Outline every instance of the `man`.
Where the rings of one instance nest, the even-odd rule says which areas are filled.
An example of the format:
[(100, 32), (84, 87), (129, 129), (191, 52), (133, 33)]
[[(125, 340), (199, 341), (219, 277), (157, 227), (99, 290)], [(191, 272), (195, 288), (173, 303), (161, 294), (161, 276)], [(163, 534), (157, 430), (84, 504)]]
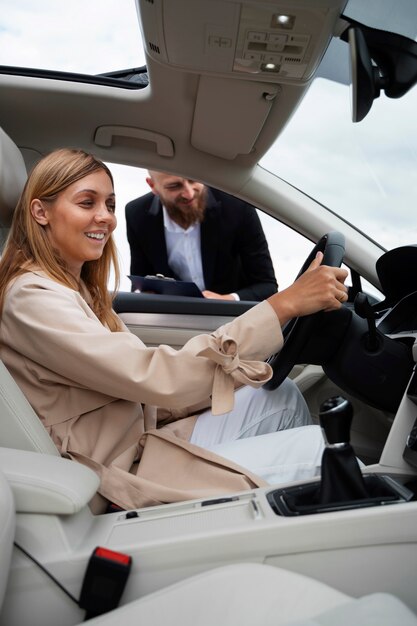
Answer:
[(131, 274), (140, 276), (160, 274), (180, 280), (195, 282), (205, 297), (229, 300), (263, 300), (277, 291), (277, 283), (268, 247), (257, 212), (254, 207), (223, 192), (206, 186), (202, 183), (167, 173), (149, 171), (146, 180), (152, 191), (126, 204), (127, 235), (131, 254)]

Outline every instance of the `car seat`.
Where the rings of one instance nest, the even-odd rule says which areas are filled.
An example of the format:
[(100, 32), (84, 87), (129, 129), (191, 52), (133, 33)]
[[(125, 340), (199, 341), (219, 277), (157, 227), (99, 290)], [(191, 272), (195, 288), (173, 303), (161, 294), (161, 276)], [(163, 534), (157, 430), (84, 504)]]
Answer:
[[(59, 455), (58, 451), (27, 400), (2, 362), (0, 362), (0, 446), (41, 452), (49, 454)], [(7, 232), (14, 210), (24, 186), (27, 176), (26, 167), (20, 150), (7, 134), (0, 127), (0, 222), (3, 235)]]

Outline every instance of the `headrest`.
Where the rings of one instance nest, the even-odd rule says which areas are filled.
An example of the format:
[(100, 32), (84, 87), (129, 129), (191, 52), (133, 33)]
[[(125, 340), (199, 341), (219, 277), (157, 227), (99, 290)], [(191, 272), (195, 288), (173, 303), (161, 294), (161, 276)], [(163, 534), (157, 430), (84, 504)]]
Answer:
[(27, 178), (27, 172), (23, 157), (19, 149), (5, 132), (0, 127), (0, 221), (2, 225), (7, 225), (11, 220), (12, 215)]

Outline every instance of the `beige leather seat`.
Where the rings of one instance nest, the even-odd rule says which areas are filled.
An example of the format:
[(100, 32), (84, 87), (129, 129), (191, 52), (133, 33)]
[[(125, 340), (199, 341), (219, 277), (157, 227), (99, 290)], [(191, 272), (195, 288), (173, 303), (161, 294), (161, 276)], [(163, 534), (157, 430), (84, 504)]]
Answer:
[[(57, 455), (59, 454), (52, 441), (24, 396), (2, 362), (0, 362), (0, 446), (47, 453)], [(4, 237), (10, 224), (13, 212), (24, 186), (27, 176), (26, 167), (20, 150), (7, 134), (0, 127), (0, 222)]]
[(89, 621), (91, 625), (109, 626), (114, 624), (141, 623), (152, 626), (274, 626), (416, 626), (417, 618), (403, 603), (390, 594), (373, 594), (356, 600), (312, 579), (284, 570), (266, 565), (245, 564), (225, 566), (191, 578), (157, 592), (100, 617)]

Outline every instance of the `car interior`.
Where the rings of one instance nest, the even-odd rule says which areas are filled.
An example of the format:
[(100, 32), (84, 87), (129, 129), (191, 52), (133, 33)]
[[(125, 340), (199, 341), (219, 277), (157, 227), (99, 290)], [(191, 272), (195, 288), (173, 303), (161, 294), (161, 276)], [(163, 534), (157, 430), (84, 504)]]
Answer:
[[(411, 244), (388, 251), (341, 216), (259, 165), (259, 161), (284, 129), (308, 91), (327, 49), (335, 41), (349, 47), (352, 66), (352, 122), (362, 122), (383, 89), (388, 97), (403, 97), (417, 81), (417, 43), (409, 38), (371, 26), (347, 15), (347, 0), (135, 0), (147, 65), (143, 68), (91, 77), (0, 66), (0, 223), (4, 242), (21, 189), (33, 164), (54, 148), (75, 144), (107, 162), (182, 174), (236, 195), (297, 230), (311, 241), (311, 253), (299, 262), (301, 273), (320, 249), (326, 264), (349, 267), (349, 302), (338, 311), (295, 319), (284, 330), (284, 349), (270, 360), (275, 375), (267, 385), (273, 390), (289, 375), (302, 391), (315, 422), (321, 424), (328, 445), (319, 479), (134, 510), (93, 513), (88, 506), (99, 485), (99, 477), (89, 468), (62, 458), (21, 390), (0, 361), (0, 554), (3, 565), (0, 577), (0, 625), (36, 625), (111, 624), (134, 619), (150, 624), (346, 624), (417, 624), (415, 584), (417, 556), (417, 406), (416, 288), (409, 269), (416, 260), (417, 247)], [(252, 302), (230, 302), (119, 291), (113, 305), (128, 328), (150, 346), (162, 343), (178, 348), (194, 335), (210, 332), (256, 304)], [(365, 288), (368, 281), (383, 295), (377, 300)], [(95, 559), (99, 546), (105, 557)]]

